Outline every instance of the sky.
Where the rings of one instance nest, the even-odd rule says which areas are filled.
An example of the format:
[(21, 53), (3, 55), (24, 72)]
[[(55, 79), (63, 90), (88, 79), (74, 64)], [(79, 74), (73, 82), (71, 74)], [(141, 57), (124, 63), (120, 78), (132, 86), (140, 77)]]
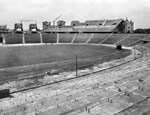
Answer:
[[(17, 23), (21, 21), (19, 20), (32, 20), (37, 21), (38, 27), (42, 29), (42, 22), (44, 21), (48, 21), (52, 22), (54, 20), (60, 15), (62, 14), (62, 16), (58, 19), (66, 21), (66, 24), (69, 25), (72, 20), (77, 20), (82, 21), (89, 20), (93, 20), (114, 19), (118, 19), (123, 18), (121, 19), (126, 19), (126, 16), (129, 20), (133, 20), (135, 29), (140, 28), (150, 28), (150, 0), (0, 0), (0, 25), (8, 24), (7, 25), (8, 28), (14, 28), (14, 23)], [(33, 22), (24, 22), (24, 26), (30, 25), (28, 24)]]

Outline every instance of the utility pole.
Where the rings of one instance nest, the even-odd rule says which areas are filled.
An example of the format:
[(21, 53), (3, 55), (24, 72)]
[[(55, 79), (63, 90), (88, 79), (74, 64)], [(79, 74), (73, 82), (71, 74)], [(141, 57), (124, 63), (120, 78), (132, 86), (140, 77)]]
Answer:
[(77, 54), (76, 56), (76, 76), (78, 76), (77, 65), (78, 67), (77, 63), (78, 64), (77, 60), (78, 62), (77, 58)]
[(136, 59), (136, 55), (135, 48), (135, 44), (134, 46), (134, 59)]

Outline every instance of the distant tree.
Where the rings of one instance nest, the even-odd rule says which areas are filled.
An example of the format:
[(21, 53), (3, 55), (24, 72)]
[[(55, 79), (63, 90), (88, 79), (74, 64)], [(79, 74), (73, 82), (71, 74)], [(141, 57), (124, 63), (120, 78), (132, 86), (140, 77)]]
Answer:
[(149, 34), (150, 32), (150, 28), (145, 29), (139, 28), (135, 30), (134, 33), (142, 33)]
[(140, 29), (137, 29), (133, 32), (136, 33), (145, 33), (144, 29), (138, 28)]
[(145, 28), (145, 33), (150, 33), (150, 28), (146, 29)]

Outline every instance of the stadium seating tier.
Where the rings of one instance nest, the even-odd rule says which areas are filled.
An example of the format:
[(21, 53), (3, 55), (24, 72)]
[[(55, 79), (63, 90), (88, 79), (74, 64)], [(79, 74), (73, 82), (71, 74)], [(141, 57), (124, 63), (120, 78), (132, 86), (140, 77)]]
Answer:
[(44, 43), (56, 43), (57, 41), (57, 33), (42, 33), (43, 44)]
[(90, 38), (92, 34), (77, 34), (75, 39), (73, 43), (86, 43), (86, 41)]
[(23, 43), (22, 34), (5, 34), (5, 40), (6, 44), (22, 44)]
[(94, 34), (94, 35), (88, 43), (100, 43), (101, 42), (109, 36), (111, 34)]
[(40, 34), (36, 33), (32, 34), (24, 34), (25, 39), (25, 43), (40, 43), (41, 42), (40, 39)]
[(60, 33), (59, 36), (59, 43), (71, 43), (72, 40), (75, 35), (76, 34), (71, 34), (67, 33), (63, 34), (65, 33)]

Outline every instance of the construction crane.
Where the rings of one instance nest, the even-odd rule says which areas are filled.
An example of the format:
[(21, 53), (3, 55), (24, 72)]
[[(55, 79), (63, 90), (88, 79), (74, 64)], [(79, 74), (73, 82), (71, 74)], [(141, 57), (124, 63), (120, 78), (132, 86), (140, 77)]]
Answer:
[(59, 15), (56, 19), (52, 21), (53, 23), (53, 27), (55, 27), (55, 23), (62, 15), (63, 14)]
[(34, 20), (20, 20), (21, 24), (24, 22), (30, 22)]
[(22, 30), (23, 28), (23, 22), (33, 22), (35, 20), (20, 20), (20, 21), (22, 25)]

